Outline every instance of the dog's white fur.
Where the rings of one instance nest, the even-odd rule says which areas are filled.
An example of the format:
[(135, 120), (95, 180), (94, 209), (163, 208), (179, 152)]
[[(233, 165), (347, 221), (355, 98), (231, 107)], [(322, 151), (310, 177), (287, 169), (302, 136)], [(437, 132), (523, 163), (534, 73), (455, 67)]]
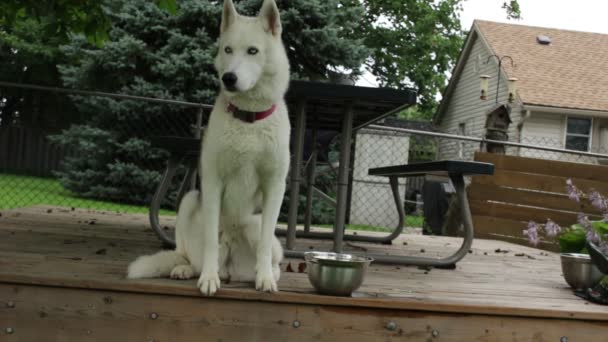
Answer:
[[(279, 264), (283, 255), (282, 248), (274, 233), (285, 188), (285, 182), (289, 166), (289, 141), (290, 127), (286, 105), (283, 98), (289, 84), (289, 64), (281, 38), (281, 27), (278, 10), (274, 0), (265, 0), (257, 18), (238, 15), (231, 0), (225, 0), (224, 5), (218, 51), (215, 66), (221, 78), (225, 73), (232, 72), (238, 77), (235, 88), (229, 91), (223, 83), (203, 139), (201, 165), (202, 198), (198, 191), (188, 192), (181, 202), (176, 223), (176, 250), (140, 257), (129, 266), (128, 277), (134, 278), (170, 276), (177, 279), (187, 279), (200, 274), (197, 285), (204, 295), (213, 295), (220, 286), (220, 280), (255, 281), (255, 288), (262, 291), (277, 291), (277, 284), (280, 274)], [(276, 104), (275, 112), (265, 119), (251, 123), (242, 122), (226, 110), (230, 102), (241, 110), (261, 112)], [(259, 51), (255, 54), (250, 54), (252, 46)], [(254, 214), (258, 208), (262, 209), (261, 214)]]

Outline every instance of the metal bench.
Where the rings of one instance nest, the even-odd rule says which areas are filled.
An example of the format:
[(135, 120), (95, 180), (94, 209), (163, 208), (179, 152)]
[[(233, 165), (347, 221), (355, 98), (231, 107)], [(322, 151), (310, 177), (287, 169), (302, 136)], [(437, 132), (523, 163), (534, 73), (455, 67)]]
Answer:
[(405, 215), (403, 206), (400, 199), (398, 184), (398, 178), (429, 175), (436, 175), (449, 177), (456, 191), (457, 197), (460, 204), (464, 226), (464, 239), (460, 248), (453, 254), (447, 257), (441, 258), (416, 257), (408, 256), (372, 255), (378, 262), (397, 264), (403, 264), (423, 266), (428, 266), (451, 267), (466, 255), (471, 246), (474, 235), (474, 229), (465, 187), (464, 176), (479, 175), (490, 175), (494, 173), (494, 165), (489, 163), (449, 160), (429, 162), (405, 165), (392, 166), (369, 169), (368, 174), (374, 176), (384, 176), (389, 178), (389, 182), (395, 199), (400, 222), (405, 221)]
[[(441, 259), (423, 257), (381, 255), (369, 255), (377, 261), (382, 263), (448, 267), (453, 265), (467, 254), (473, 239), (473, 225), (464, 183), (464, 176), (477, 175), (491, 175), (494, 171), (494, 165), (489, 163), (447, 160), (444, 161), (430, 162), (368, 169), (369, 175), (388, 177), (399, 217), (399, 225), (389, 236), (373, 239), (362, 237), (361, 241), (384, 242), (389, 242), (395, 238), (401, 233), (402, 225), (405, 220), (405, 214), (398, 186), (398, 178), (427, 175), (431, 174), (436, 175), (448, 176), (454, 185), (461, 208), (465, 231), (464, 240), (459, 250), (450, 256)], [(174, 246), (174, 238), (168, 234), (159, 224), (159, 213), (161, 202), (169, 189), (177, 169), (180, 164), (186, 165), (187, 170), (180, 186), (176, 200), (177, 206), (185, 192), (193, 188), (200, 154), (200, 139), (169, 136), (152, 137), (153, 146), (161, 147), (170, 151), (169, 160), (161, 181), (152, 199), (149, 215), (151, 226), (166, 246)], [(334, 232), (333, 236), (326, 233), (321, 237), (333, 237), (335, 246), (342, 246), (345, 236)], [(286, 250), (285, 254), (289, 257), (303, 257), (303, 251)], [(351, 240), (350, 236), (345, 238)]]

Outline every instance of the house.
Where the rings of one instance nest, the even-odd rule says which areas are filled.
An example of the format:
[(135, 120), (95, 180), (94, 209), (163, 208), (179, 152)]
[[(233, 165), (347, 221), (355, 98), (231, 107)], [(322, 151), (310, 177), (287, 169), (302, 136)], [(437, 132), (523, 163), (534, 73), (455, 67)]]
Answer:
[[(555, 147), (578, 151), (608, 153), (608, 35), (483, 21), (477, 20), (473, 24), (453, 71), (452, 77), (443, 95), (443, 99), (433, 121), (442, 132), (481, 137), (485, 135), (486, 113), (498, 104), (509, 104), (511, 123), (508, 129), (508, 140), (528, 144)], [(479, 145), (447, 142), (440, 146), (440, 158), (470, 158)], [(530, 149), (507, 148), (507, 153), (551, 159), (567, 160), (568, 154), (535, 151)], [(486, 100), (481, 100), (480, 81), (483, 77), (489, 81)], [(510, 78), (516, 78), (517, 89), (509, 101), (508, 83)], [(588, 158), (588, 162), (597, 163), (598, 159)], [(499, 90), (495, 90), (500, 77)], [(499, 69), (499, 57), (502, 61)]]

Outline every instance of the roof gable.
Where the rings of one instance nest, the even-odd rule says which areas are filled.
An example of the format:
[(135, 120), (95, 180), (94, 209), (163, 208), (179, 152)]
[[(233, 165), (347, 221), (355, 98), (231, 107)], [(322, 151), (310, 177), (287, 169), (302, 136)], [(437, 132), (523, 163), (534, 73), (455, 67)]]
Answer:
[[(467, 41), (474, 35), (478, 35), (488, 46), (493, 53), (502, 56), (508, 55), (512, 57), (515, 67), (511, 67), (510, 63), (503, 63), (503, 71), (508, 77), (518, 77), (518, 96), (523, 104), (570, 109), (581, 109), (595, 111), (608, 111), (608, 35), (602, 34), (500, 23), (476, 20), (469, 34)], [(436, 121), (440, 120), (450, 97), (450, 89), (460, 75), (459, 71), (456, 67), (436, 116)], [(551, 44), (543, 45), (538, 43), (536, 38), (541, 35), (551, 38)], [(470, 55), (462, 53), (456, 65), (465, 63), (460, 59), (468, 59)]]
[[(511, 67), (508, 63), (503, 66), (505, 71), (509, 76), (518, 78), (518, 94), (523, 104), (604, 111), (608, 110), (608, 44), (608, 35), (602, 34), (572, 31), (481, 21), (476, 21), (479, 30), (494, 52), (499, 56), (510, 55), (513, 59), (516, 67)], [(536, 38), (541, 35), (551, 38), (551, 44), (547, 45), (539, 44)]]

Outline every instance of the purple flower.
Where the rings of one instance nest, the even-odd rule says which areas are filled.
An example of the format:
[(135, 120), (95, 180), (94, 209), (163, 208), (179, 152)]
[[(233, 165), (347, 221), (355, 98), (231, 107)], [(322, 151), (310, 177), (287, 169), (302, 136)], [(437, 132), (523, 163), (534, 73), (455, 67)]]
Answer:
[(570, 200), (572, 200), (576, 202), (580, 202), (580, 196), (578, 192), (576, 191), (570, 191), (569, 189), (568, 194), (568, 196)]
[(549, 237), (553, 237), (560, 233), (562, 229), (560, 226), (550, 219), (548, 219), (544, 227), (544, 228), (546, 232)]
[(540, 242), (540, 240), (538, 236), (538, 229), (539, 227), (537, 223), (533, 221), (529, 221), (527, 228), (529, 229), (523, 230), (523, 235), (527, 236), (530, 243), (535, 246)]
[(596, 191), (592, 191), (589, 195), (589, 199), (591, 202), (592, 206), (598, 209), (599, 210), (605, 211), (607, 208), (606, 201), (600, 193)]
[(582, 213), (579, 213), (577, 218), (577, 222), (584, 228), (588, 230), (588, 229), (592, 229), (592, 224), (588, 218), (588, 216)]
[(579, 189), (575, 186), (570, 178), (566, 180), (567, 190), (568, 195), (569, 199), (574, 200), (572, 201), (580, 202), (580, 197), (581, 193)]
[(587, 229), (586, 230), (586, 237), (587, 241), (592, 242), (596, 244), (599, 244), (601, 240), (601, 238), (600, 236), (595, 229), (591, 228)]

